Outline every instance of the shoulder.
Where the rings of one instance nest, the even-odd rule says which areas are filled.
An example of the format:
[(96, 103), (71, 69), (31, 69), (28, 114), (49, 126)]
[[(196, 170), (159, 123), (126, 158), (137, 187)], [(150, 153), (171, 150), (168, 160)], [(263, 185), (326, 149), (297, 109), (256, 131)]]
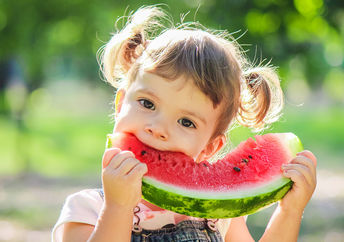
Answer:
[(103, 202), (100, 189), (87, 189), (76, 193), (72, 194), (67, 197), (62, 209), (61, 215), (65, 215), (69, 218), (73, 218), (82, 216), (84, 219), (88, 219), (88, 217), (98, 217), (99, 212), (102, 206)]
[(100, 189), (86, 189), (70, 195), (67, 197), (61, 212), (60, 219), (70, 219), (77, 219), (83, 221), (72, 221), (75, 222), (92, 222), (92, 219), (97, 218), (103, 204), (103, 200)]
[[(94, 206), (99, 205), (101, 206), (103, 202), (103, 194), (101, 189), (86, 189), (70, 195), (66, 198), (66, 200), (64, 206), (65, 207), (76, 205), (82, 205), (82, 207), (96, 207)], [(77, 209), (79, 208), (74, 208)]]
[(59, 218), (52, 231), (53, 241), (60, 241), (57, 239), (53, 240), (62, 232), (63, 225), (69, 222), (75, 222), (88, 224), (95, 225), (102, 207), (103, 203), (102, 193), (100, 189), (86, 189), (70, 195), (67, 197), (61, 211)]

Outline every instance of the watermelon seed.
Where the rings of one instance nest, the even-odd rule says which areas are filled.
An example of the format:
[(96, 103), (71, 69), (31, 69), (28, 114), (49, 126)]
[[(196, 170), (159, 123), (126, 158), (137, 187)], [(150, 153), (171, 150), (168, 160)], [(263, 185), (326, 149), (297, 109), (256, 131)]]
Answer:
[(254, 158), (250, 155), (247, 157), (250, 159)]
[(161, 160), (161, 157), (159, 153), (158, 156), (158, 160)]
[(142, 156), (146, 154), (147, 152), (144, 150), (142, 150), (141, 153)]
[(208, 167), (206, 163), (202, 163), (204, 167)]
[(248, 159), (247, 159), (242, 159), (242, 162), (246, 163), (247, 165), (249, 161)]
[(233, 167), (234, 170), (238, 172), (240, 172), (242, 170), (238, 167)]

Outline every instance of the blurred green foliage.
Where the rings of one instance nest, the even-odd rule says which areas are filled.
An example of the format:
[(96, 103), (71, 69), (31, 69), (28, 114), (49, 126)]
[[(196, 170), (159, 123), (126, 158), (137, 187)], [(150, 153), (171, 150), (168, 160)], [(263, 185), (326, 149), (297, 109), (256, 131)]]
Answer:
[[(61, 174), (79, 171), (91, 171), (94, 167), (92, 161), (99, 160), (103, 143), (104, 133), (111, 132), (111, 124), (106, 117), (111, 111), (109, 106), (93, 109), (86, 115), (77, 111), (90, 109), (77, 99), (90, 100), (97, 102), (111, 102), (113, 90), (100, 81), (99, 67), (96, 60), (97, 50), (108, 41), (115, 28), (116, 19), (144, 5), (157, 4), (153, 1), (82, 1), (78, 0), (62, 1), (52, 0), (42, 1), (34, 0), (12, 1), (0, 0), (0, 113), (2, 150), (0, 153), (3, 160), (1, 172), (37, 170), (50, 173)], [(327, 104), (342, 107), (344, 100), (344, 60), (343, 40), (344, 32), (344, 2), (339, 0), (326, 1), (322, 0), (296, 0), (292, 1), (278, 0), (213, 0), (209, 1), (195, 0), (165, 0), (158, 3), (174, 17), (175, 25), (179, 22), (198, 21), (207, 27), (214, 29), (225, 29), (232, 33), (248, 56), (255, 64), (271, 62), (274, 66), (279, 66), (279, 72), (283, 80), (282, 85), (286, 92), (288, 104), (294, 107), (301, 103), (314, 102), (313, 107), (325, 103), (318, 98), (308, 99), (318, 90), (325, 94)], [(300, 113), (294, 114), (292, 121), (287, 120), (284, 130), (292, 131), (298, 127), (297, 134), (309, 130), (310, 138), (315, 130), (325, 130), (324, 126), (318, 127), (334, 109), (325, 106), (321, 112), (312, 114), (314, 120), (303, 123), (297, 117)], [(342, 145), (336, 132), (342, 118), (326, 120), (327, 127), (336, 127), (331, 140), (333, 148)], [(91, 92), (82, 90), (83, 85), (93, 89), (101, 88), (105, 92), (98, 99), (81, 97), (75, 94), (79, 92), (89, 96), (98, 96)], [(59, 103), (63, 100), (62, 108), (54, 106), (55, 102)], [(119, 29), (125, 21), (118, 21)], [(53, 83), (66, 83), (59, 86)], [(322, 114), (327, 108), (326, 115)]]
[[(165, 8), (173, 17), (177, 23), (180, 19), (180, 14), (190, 12), (185, 21), (199, 20), (203, 25), (216, 29), (226, 29), (230, 32), (238, 32), (233, 37), (238, 37), (241, 44), (253, 44), (252, 49), (248, 55), (260, 62), (261, 50), (268, 59), (273, 58), (273, 64), (281, 67), (282, 77), (286, 77), (291, 70), (288, 63), (295, 58), (300, 58), (306, 80), (312, 85), (321, 85), (332, 67), (343, 67), (344, 3), (340, 0), (296, 0), (292, 1), (280, 0), (214, 0), (208, 1), (194, 0), (188, 1), (184, 0), (170, 1), (165, 0), (159, 2), (169, 5)], [(97, 63), (95, 57), (98, 48), (110, 38), (109, 33), (113, 31), (116, 18), (141, 6), (157, 3), (153, 1), (86, 1), (74, 0), (66, 1), (50, 0), (44, 1), (34, 0), (12, 1), (0, 0), (0, 44), (1, 48), (0, 61), (4, 62), (10, 59), (14, 59), (19, 63), (23, 73), (23, 77), (31, 90), (37, 88), (59, 68), (64, 67), (62, 76), (69, 72), (76, 73), (78, 77), (88, 80), (98, 79)]]

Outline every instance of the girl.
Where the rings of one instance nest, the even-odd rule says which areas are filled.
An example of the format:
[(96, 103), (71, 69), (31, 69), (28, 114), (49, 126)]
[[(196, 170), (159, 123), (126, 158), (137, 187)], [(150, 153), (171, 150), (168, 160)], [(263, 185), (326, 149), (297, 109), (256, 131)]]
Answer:
[[(140, 9), (131, 17), (123, 30), (114, 35), (106, 46), (102, 59), (102, 70), (107, 81), (117, 88), (114, 132), (126, 132), (134, 134), (140, 141), (157, 149), (182, 152), (194, 158), (195, 163), (210, 158), (226, 144), (225, 132), (234, 121), (260, 131), (266, 126), (277, 119), (282, 108), (283, 100), (278, 78), (273, 69), (266, 67), (251, 67), (242, 55), (236, 43), (224, 32), (212, 32), (196, 24), (197, 28), (185, 25), (165, 30), (155, 37), (155, 28), (161, 26), (160, 22), (165, 16), (162, 11), (156, 7), (146, 7)], [(141, 178), (147, 171), (146, 165), (138, 161), (131, 152), (112, 148), (106, 150), (103, 156), (103, 167), (102, 174), (103, 190), (85, 190), (68, 197), (53, 231), (53, 241), (174, 241), (253, 241), (243, 217), (213, 221), (185, 216), (161, 209), (141, 199)], [(301, 221), (303, 211), (315, 188), (316, 182), (315, 168), (316, 159), (310, 151), (303, 151), (287, 165), (282, 167), (284, 174), (295, 182), (292, 189), (279, 204), (261, 240), (266, 241), (296, 241)]]

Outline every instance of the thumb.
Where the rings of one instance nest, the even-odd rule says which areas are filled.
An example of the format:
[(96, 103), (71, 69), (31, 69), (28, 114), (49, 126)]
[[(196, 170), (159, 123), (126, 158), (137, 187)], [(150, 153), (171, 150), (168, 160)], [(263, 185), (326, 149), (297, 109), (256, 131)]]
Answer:
[(102, 167), (103, 169), (106, 168), (114, 156), (115, 156), (122, 151), (118, 148), (108, 148), (110, 149), (106, 149), (103, 155), (102, 160)]

